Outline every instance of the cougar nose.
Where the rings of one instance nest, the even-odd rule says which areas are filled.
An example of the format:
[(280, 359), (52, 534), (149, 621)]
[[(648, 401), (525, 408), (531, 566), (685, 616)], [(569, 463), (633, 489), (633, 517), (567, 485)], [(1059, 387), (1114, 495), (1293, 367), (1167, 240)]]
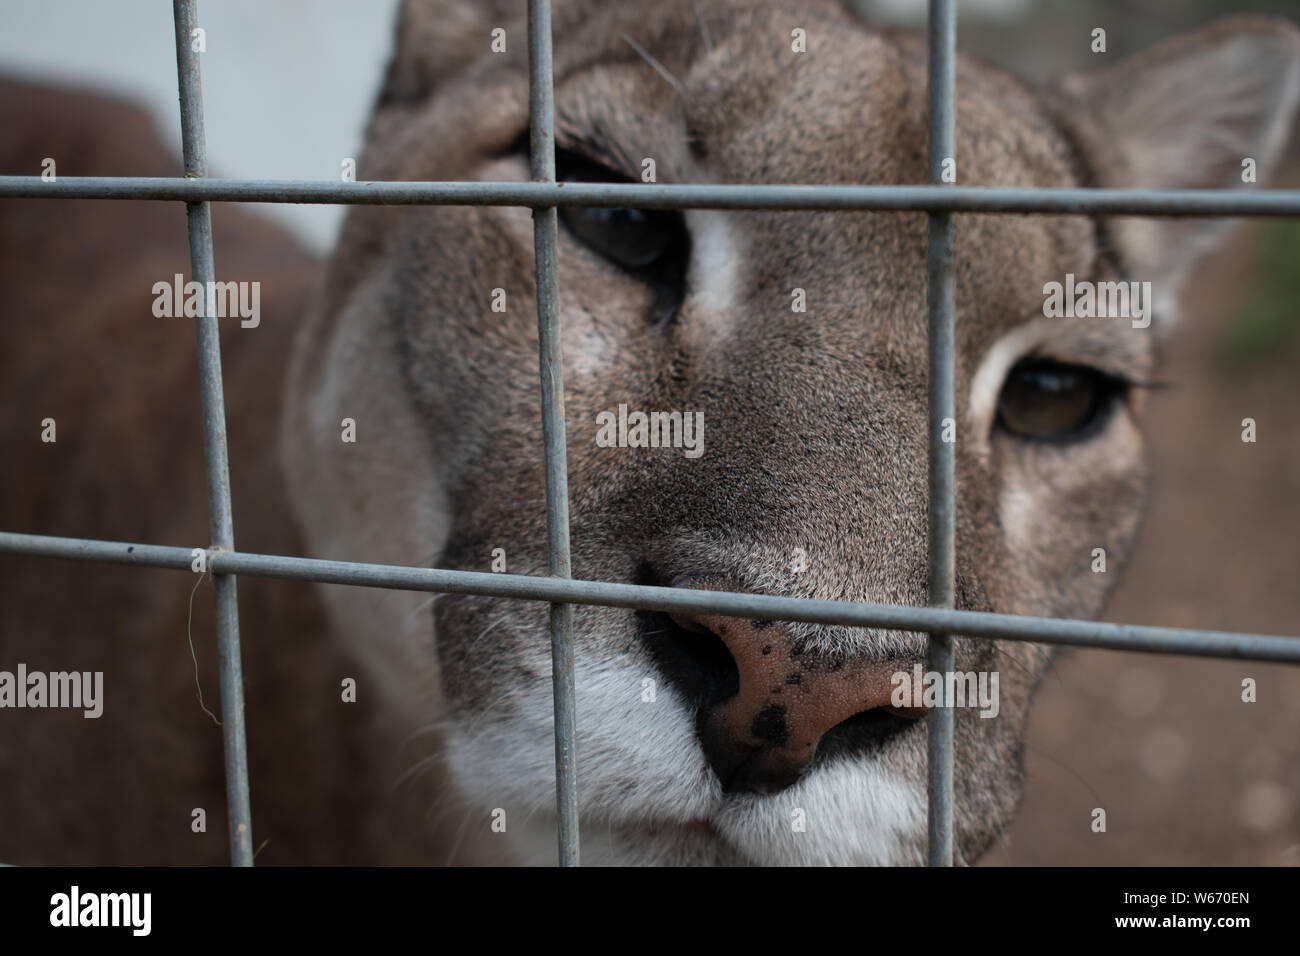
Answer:
[[(670, 614), (677, 626), (696, 633), (712, 632), (725, 644), (737, 667), (740, 687), (735, 695), (706, 711), (701, 717), (700, 734), (705, 755), (727, 792), (776, 793), (794, 784), (811, 761), (823, 736), (839, 723), (864, 712), (889, 707), (894, 673), (911, 670), (912, 661), (831, 662), (803, 650), (784, 623), (702, 614)], [(921, 717), (924, 711), (891, 709), (893, 713), (909, 717)]]

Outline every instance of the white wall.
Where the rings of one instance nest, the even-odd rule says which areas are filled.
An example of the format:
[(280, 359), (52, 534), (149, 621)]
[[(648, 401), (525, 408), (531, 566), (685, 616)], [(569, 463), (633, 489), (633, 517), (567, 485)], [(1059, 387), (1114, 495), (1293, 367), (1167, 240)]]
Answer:
[[(338, 177), (341, 158), (357, 155), (363, 123), (387, 59), (396, 0), (199, 0), (199, 23), (207, 32), (207, 51), (201, 58), (210, 174), (222, 176), (327, 179)], [(0, 5), (0, 72), (83, 85), (132, 97), (150, 107), (165, 141), (180, 146), (172, 6), (170, 0), (3, 0)], [(280, 218), (317, 249), (328, 248), (343, 213), (340, 207), (267, 205), (259, 209)]]

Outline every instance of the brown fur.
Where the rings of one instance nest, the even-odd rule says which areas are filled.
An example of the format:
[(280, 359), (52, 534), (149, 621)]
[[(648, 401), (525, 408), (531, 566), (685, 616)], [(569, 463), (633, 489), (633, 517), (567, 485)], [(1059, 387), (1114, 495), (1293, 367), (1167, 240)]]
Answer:
[[(0, 469), (0, 526), (12, 531), (206, 547), (207, 512), (193, 323), (152, 316), (152, 283), (189, 270), (184, 206), (159, 203), (8, 200), (0, 208), (0, 297), (8, 311), (0, 365), (5, 414), (5, 467)], [(2, 556), (0, 560), (0, 668), (104, 671), (105, 715), (86, 720), (79, 711), (1, 710), (0, 861), (14, 864), (218, 864), (227, 860), (221, 732), (198, 706), (186, 627), (194, 577), (173, 572)], [(306, 586), (242, 579), (240, 585), (254, 815), (261, 863), (358, 863), (420, 859), (390, 834), (376, 842), (370, 808), (383, 805), (393, 775), (374, 735), (386, 722), (367, 693), (352, 707), (339, 702), (339, 681), (356, 670), (327, 638), (315, 599)], [(300, 553), (272, 450), (285, 355), (315, 264), (288, 234), (243, 210), (217, 205), (213, 214), (219, 278), (264, 279), (263, 320), (258, 329), (222, 328), (237, 544), (248, 551)], [(140, 110), (108, 98), (9, 81), (0, 85), (0, 171), (31, 175), (49, 155), (62, 175), (180, 175), (180, 165)], [(193, 634), (206, 706), (220, 711), (210, 577), (194, 596)], [(58, 442), (42, 444), (40, 421), (55, 418)], [(191, 810), (207, 810), (207, 833), (191, 833)]]

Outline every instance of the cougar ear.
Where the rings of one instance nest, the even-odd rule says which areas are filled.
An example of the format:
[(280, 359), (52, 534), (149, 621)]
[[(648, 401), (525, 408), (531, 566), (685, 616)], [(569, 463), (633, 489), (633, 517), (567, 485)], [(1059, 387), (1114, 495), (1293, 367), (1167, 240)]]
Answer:
[[(1251, 182), (1263, 183), (1274, 169), (1287, 140), (1300, 95), (1300, 30), (1285, 21), (1263, 18), (1232, 18), (1170, 40), (1115, 66), (1068, 78), (1062, 83), (1070, 114), (1064, 118), (1075, 130), (1102, 186), (1151, 189), (1252, 188)], [(1113, 221), (1115, 241), (1135, 280), (1151, 280), (1169, 298), (1197, 259), (1224, 238), (1233, 220), (1142, 219), (1120, 218)]]
[[(379, 107), (413, 105), (426, 99), (441, 82), (490, 50), (493, 29), (524, 23), (525, 4), (520, 0), (402, 0), (397, 16), (394, 48), (378, 103)], [(506, 39), (524, 49), (526, 38), (521, 28), (516, 35)]]

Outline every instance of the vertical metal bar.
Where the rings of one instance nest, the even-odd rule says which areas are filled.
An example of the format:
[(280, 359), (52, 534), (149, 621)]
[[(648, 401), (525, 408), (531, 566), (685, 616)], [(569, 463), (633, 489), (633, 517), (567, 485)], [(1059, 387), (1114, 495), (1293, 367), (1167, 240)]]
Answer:
[[(253, 866), (250, 801), (236, 581), (233, 575), (213, 574), (216, 601), (228, 822), (232, 866)], [(208, 494), (211, 547), (234, 551), (225, 414), (217, 316), (203, 314), (196, 319)], [(173, 0), (184, 162), (186, 178), (206, 177), (206, 151), (199, 61), (191, 45), (197, 22), (196, 0)], [(210, 207), (207, 202), (186, 203), (192, 278), (206, 289), (215, 276)]]
[[(551, 576), (570, 578), (569, 512), (558, 279), (557, 240), (558, 220), (555, 206), (533, 209), (545, 465), (549, 562)], [(553, 680), (559, 863), (562, 867), (579, 865), (579, 834), (575, 742), (576, 729), (574, 659), (572, 641), (572, 604), (551, 604), (550, 611)], [(528, 7), (530, 75), (530, 164), (533, 181), (555, 182), (553, 79), (550, 0), (530, 0)]]
[[(929, 309), (929, 424), (928, 590), (930, 607), (954, 607), (955, 495), (954, 314), (954, 283), (952, 213), (947, 211), (930, 214), (927, 270)], [(954, 159), (955, 3), (951, 0), (930, 0), (928, 26), (929, 182), (941, 184), (945, 159)], [(951, 866), (953, 861), (953, 710), (946, 700), (928, 716), (928, 861), (930, 866)], [(929, 634), (928, 670), (946, 675), (953, 670), (953, 642), (950, 634)], [(943, 441), (944, 429), (953, 428), (952, 441)]]

